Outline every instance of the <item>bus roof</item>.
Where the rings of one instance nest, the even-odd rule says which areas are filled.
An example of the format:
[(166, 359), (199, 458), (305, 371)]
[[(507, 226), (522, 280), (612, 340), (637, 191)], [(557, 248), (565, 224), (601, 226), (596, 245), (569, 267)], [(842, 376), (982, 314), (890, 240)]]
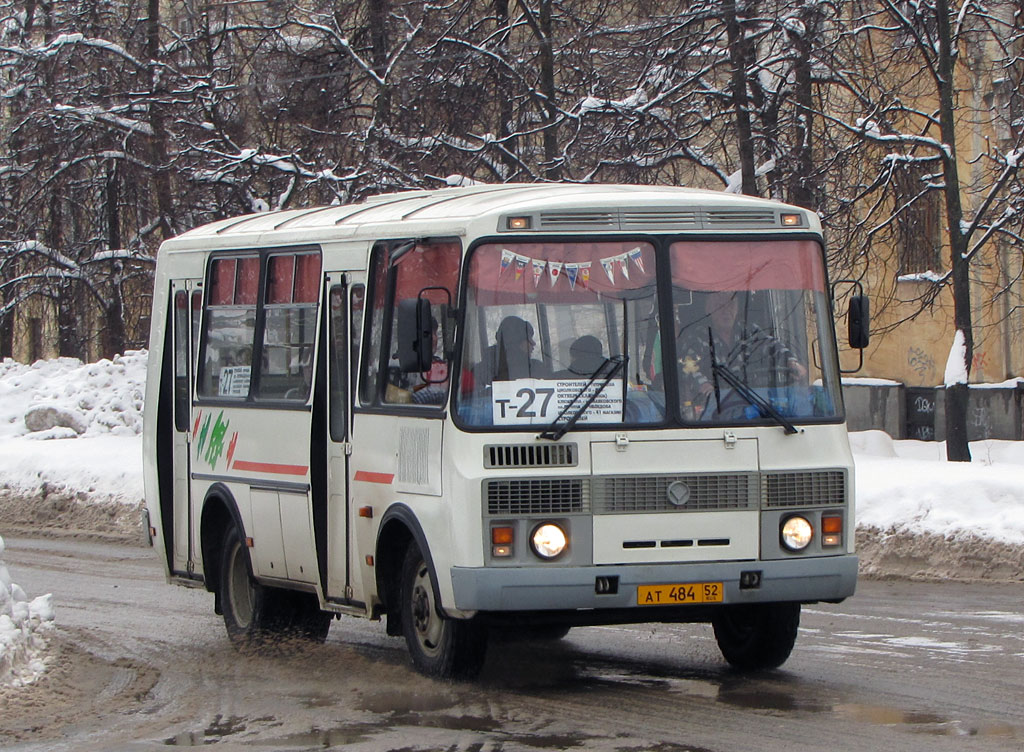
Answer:
[[(438, 235), (511, 233), (505, 220), (511, 216), (530, 218), (528, 232), (559, 233), (718, 231), (821, 230), (817, 216), (809, 210), (748, 196), (678, 187), (605, 184), (542, 183), (481, 185), (381, 194), (353, 204), (264, 212), (220, 220), (186, 232), (165, 244), (170, 251), (196, 248), (258, 246), (346, 239)], [(783, 224), (783, 215), (798, 216), (797, 224)]]

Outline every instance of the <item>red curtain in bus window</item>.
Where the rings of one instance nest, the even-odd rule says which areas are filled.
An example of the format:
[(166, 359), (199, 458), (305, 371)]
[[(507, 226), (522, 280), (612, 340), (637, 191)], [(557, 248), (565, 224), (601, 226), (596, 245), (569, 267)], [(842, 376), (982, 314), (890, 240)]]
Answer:
[[(456, 288), (461, 258), (461, 245), (456, 242), (418, 244), (415, 249), (402, 256), (397, 263), (399, 271), (396, 290), (396, 300), (416, 298), (424, 288), (437, 287), (444, 288), (452, 292), (453, 296)], [(433, 303), (449, 302), (447, 297), (437, 289), (424, 294)]]
[(300, 303), (315, 303), (318, 298), (318, 292), (320, 284), (321, 258), (318, 253), (296, 255), (294, 295), (293, 302)]
[(674, 283), (693, 290), (762, 290), (767, 289), (794, 290), (809, 289), (824, 291), (824, 269), (820, 246), (815, 241), (688, 241), (675, 243), (671, 246), (672, 274)]
[(285, 255), (270, 256), (268, 272), (269, 277), (267, 299), (267, 304), (284, 304), (292, 302), (292, 296), (295, 268), (295, 257), (292, 253)]
[(259, 273), (259, 257), (247, 257), (238, 259), (238, 272), (236, 282), (234, 304), (239, 305), (255, 305), (257, 300)]
[(234, 298), (234, 286), (236, 271), (236, 259), (216, 259), (212, 265), (209, 305), (232, 305)]

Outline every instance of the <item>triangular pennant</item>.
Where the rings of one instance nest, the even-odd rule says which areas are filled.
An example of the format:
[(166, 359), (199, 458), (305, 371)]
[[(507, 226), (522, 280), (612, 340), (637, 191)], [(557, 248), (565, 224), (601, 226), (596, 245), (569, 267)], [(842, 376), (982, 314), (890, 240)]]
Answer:
[(579, 271), (582, 285), (587, 288), (589, 288), (591, 270), (592, 262), (584, 262), (579, 264)]
[(564, 266), (565, 273), (570, 285), (570, 289), (574, 290), (579, 269), (579, 265), (575, 263), (565, 263)]
[(642, 273), (646, 273), (643, 261), (641, 248), (637, 247), (628, 252), (627, 253), (628, 258), (633, 261)]
[(528, 258), (515, 253), (515, 280), (519, 282), (528, 264), (529, 260)]
[(548, 261), (548, 271), (551, 287), (555, 285), (560, 274), (563, 266), (562, 262)]
[(535, 288), (539, 286), (540, 280), (544, 273), (545, 267), (547, 263), (544, 259), (532, 259), (533, 275)]
[(600, 262), (610, 281), (613, 285), (615, 284), (614, 269), (614, 258), (608, 258), (604, 259), (601, 259)]
[(628, 280), (629, 278), (628, 255), (625, 253), (615, 257), (615, 262), (623, 276)]
[(504, 248), (501, 252), (501, 260), (500, 264), (499, 277), (504, 273), (515, 257), (515, 254), (511, 251)]

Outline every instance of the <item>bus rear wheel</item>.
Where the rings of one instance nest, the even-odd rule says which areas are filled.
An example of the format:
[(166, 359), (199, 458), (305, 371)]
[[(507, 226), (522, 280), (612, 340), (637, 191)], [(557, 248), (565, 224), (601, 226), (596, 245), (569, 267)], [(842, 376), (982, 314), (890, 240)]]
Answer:
[(265, 647), (277, 638), (295, 636), (321, 643), (326, 639), (332, 618), (331, 614), (320, 611), (316, 597), (311, 594), (287, 591), (262, 585), (254, 581), (250, 574), (246, 549), (241, 535), (234, 525), (226, 531), (222, 547), (221, 584), (220, 599), (226, 630), (231, 642), (240, 649)]
[(800, 603), (779, 603), (724, 606), (712, 621), (715, 637), (722, 654), (730, 665), (738, 670), (749, 671), (765, 670), (777, 668), (787, 660), (795, 644), (799, 625)]
[(434, 573), (414, 543), (409, 547), (403, 563), (400, 588), (402, 629), (412, 661), (417, 670), (428, 676), (445, 679), (467, 679), (475, 677), (483, 666), (487, 645), (487, 632), (485, 627), (470, 620), (451, 619), (441, 614), (435, 595), (436, 591)]

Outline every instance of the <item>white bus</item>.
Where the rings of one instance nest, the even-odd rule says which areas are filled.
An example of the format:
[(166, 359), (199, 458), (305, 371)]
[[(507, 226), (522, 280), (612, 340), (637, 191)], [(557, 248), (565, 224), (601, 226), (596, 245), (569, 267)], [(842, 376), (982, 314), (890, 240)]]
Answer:
[[(811, 211), (759, 199), (670, 187), (540, 184), (479, 186), (383, 195), (358, 204), (257, 214), (219, 221), (167, 241), (158, 252), (144, 436), (147, 513), (170, 582), (211, 590), (233, 644), (252, 645), (285, 632), (323, 641), (335, 615), (385, 618), (388, 635), (404, 636), (416, 669), (437, 677), (471, 677), (479, 670), (494, 630), (557, 639), (574, 626), (642, 622), (710, 622), (725, 660), (742, 670), (775, 667), (787, 659), (796, 638), (801, 603), (841, 601), (855, 591), (853, 475), (840, 389), (839, 365), (820, 223)], [(853, 346), (866, 343), (866, 299), (858, 297), (850, 315)]]

